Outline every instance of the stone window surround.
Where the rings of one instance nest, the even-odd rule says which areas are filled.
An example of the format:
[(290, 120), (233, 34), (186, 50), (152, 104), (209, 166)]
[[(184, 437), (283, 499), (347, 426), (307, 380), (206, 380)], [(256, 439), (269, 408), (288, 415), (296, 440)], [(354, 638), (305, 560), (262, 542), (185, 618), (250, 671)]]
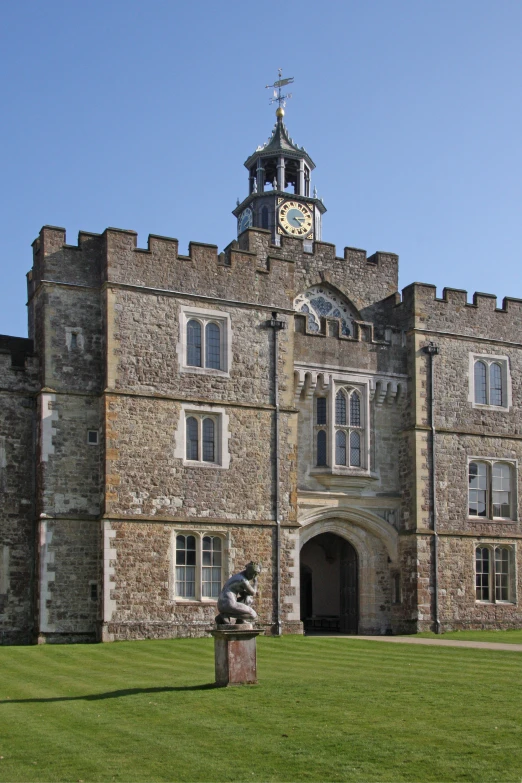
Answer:
[[(175, 440), (174, 457), (181, 459), (186, 466), (207, 469), (228, 469), (230, 464), (230, 457), (228, 443), (230, 437), (229, 424), (229, 416), (225, 408), (218, 406), (187, 403), (182, 403), (177, 428), (175, 432)], [(186, 420), (192, 415), (198, 418), (202, 418), (205, 414), (212, 418), (216, 423), (215, 433), (216, 443), (216, 462), (206, 462), (202, 460), (195, 461), (186, 459)]]
[[(512, 387), (509, 361), (509, 357), (505, 355), (501, 355), (474, 353), (469, 353), (469, 389), (468, 400), (474, 408), (498, 411), (509, 411), (512, 405)], [(500, 365), (502, 377), (502, 387), (504, 400), (504, 404), (500, 406), (479, 403), (475, 402), (475, 363), (482, 360), (487, 366), (489, 372), (489, 365), (496, 363)]]
[[(474, 581), (473, 590), (473, 594), (476, 595), (476, 552), (477, 548), (488, 548), (490, 552), (490, 598), (488, 601), (475, 599), (475, 604), (485, 606), (494, 604), (508, 606), (515, 606), (517, 603), (517, 570), (516, 566), (517, 560), (517, 550), (516, 543), (507, 543), (503, 541), (488, 539), (485, 540), (479, 539), (474, 542), (473, 553), (474, 560), (473, 575)], [(496, 599), (495, 582), (495, 547), (503, 547), (509, 549), (509, 600), (504, 600)]]
[[(83, 351), (85, 342), (82, 328), (78, 327), (65, 327), (65, 336), (66, 346), (69, 351), (76, 350)], [(72, 344), (73, 340), (74, 335), (76, 339), (76, 345), (74, 348)]]
[[(312, 441), (313, 445), (313, 474), (320, 473), (331, 473), (347, 475), (369, 474), (370, 466), (369, 409), (369, 397), (368, 380), (353, 376), (344, 375), (336, 373), (330, 384), (321, 390), (317, 390), (313, 397), (312, 423), (313, 433)], [(335, 463), (335, 433), (338, 428), (335, 423), (335, 403), (337, 392), (342, 389), (348, 390), (348, 395), (352, 390), (357, 390), (361, 397), (361, 426), (356, 428), (361, 437), (361, 467), (342, 466)], [(328, 466), (317, 466), (317, 433), (321, 428), (327, 431), (327, 442)], [(316, 425), (316, 401), (318, 397), (327, 397), (327, 426)]]
[[(488, 467), (487, 482), (487, 500), (488, 512), (487, 516), (473, 516), (469, 514), (469, 509), (467, 515), (469, 519), (480, 522), (487, 522), (516, 523), (518, 519), (518, 495), (517, 491), (518, 481), (518, 459), (477, 456), (469, 456), (467, 462), (468, 492), (469, 494), (469, 467), (470, 463), (475, 462), (485, 463)], [(509, 518), (505, 517), (493, 517), (489, 512), (492, 508), (492, 483), (491, 468), (494, 463), (500, 463), (509, 465), (511, 469), (511, 515)]]
[[(179, 305), (179, 339), (177, 347), (178, 361), (180, 372), (209, 375), (217, 375), (221, 377), (230, 377), (230, 363), (232, 355), (232, 339), (231, 318), (229, 313), (218, 310), (210, 310), (188, 305)], [(192, 319), (199, 321), (202, 327), (202, 355), (204, 364), (205, 350), (205, 326), (210, 322), (215, 323), (219, 326), (220, 332), (221, 369), (193, 366), (187, 364), (187, 324)]]
[[(222, 544), (222, 560), (221, 567), (223, 584), (228, 573), (228, 561), (229, 535), (223, 530), (208, 530), (196, 528), (181, 528), (172, 530), (169, 551), (170, 566), (169, 571), (169, 597), (173, 602), (183, 604), (203, 604), (216, 605), (216, 599), (202, 596), (202, 553), (203, 540), (204, 536), (220, 537)], [(195, 597), (185, 597), (176, 595), (176, 535), (192, 536), (196, 537), (196, 558)]]

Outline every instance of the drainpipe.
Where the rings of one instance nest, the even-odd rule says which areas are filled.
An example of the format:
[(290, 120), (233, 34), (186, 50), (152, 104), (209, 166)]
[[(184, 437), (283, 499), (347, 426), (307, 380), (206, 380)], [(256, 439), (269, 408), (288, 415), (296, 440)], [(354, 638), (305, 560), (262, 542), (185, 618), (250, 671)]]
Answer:
[(432, 520), (434, 539), (434, 603), (435, 625), (435, 633), (440, 634), (439, 600), (438, 589), (438, 544), (439, 546), (437, 527), (436, 481), (436, 465), (435, 438), (436, 434), (434, 412), (435, 393), (434, 386), (434, 357), (439, 354), (439, 349), (432, 341), (426, 346), (422, 348), (423, 352), (429, 356), (430, 364), (430, 384), (429, 401), (430, 417), (431, 439), (431, 459), (432, 463), (431, 478), (432, 508)]
[(275, 508), (276, 530), (276, 566), (275, 570), (276, 590), (275, 620), (276, 636), (282, 636), (281, 611), (281, 578), (280, 574), (281, 546), (280, 503), (280, 470), (279, 447), (279, 436), (280, 420), (278, 367), (279, 345), (278, 332), (286, 327), (285, 322), (277, 318), (278, 312), (273, 312), (272, 317), (266, 324), (274, 330), (274, 355), (273, 366), (274, 388), (274, 403), (275, 407), (274, 428), (275, 450)]

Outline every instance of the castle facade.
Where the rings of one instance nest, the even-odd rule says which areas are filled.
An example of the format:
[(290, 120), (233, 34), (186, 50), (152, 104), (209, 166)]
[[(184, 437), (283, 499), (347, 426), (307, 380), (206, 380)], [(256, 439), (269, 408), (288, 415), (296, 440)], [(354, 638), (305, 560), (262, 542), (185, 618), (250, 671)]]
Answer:
[(176, 239), (150, 235), (147, 249), (139, 249), (135, 232), (107, 228), (102, 235), (80, 232), (77, 245), (67, 244), (64, 229), (45, 226), (33, 244), (33, 266), (28, 275), (29, 339), (0, 336), (0, 641), (7, 643), (101, 641), (205, 635), (212, 626), (220, 584), (252, 559), (263, 562), (257, 606), (260, 625), (272, 633), (332, 632), (378, 634), (432, 630), (521, 627), (522, 619), (522, 534), (518, 498), (518, 468), (522, 453), (522, 301), (477, 294), (469, 305), (465, 291), (446, 289), (439, 299), (433, 286), (415, 283), (398, 293), (398, 256), (346, 247), (339, 257), (334, 246), (320, 240), (324, 205), (311, 188), (312, 159), (289, 137), (280, 108), (271, 138), (247, 159), (248, 195), (235, 209), (239, 236), (220, 254), (215, 246), (191, 243), (188, 256), (180, 255)]

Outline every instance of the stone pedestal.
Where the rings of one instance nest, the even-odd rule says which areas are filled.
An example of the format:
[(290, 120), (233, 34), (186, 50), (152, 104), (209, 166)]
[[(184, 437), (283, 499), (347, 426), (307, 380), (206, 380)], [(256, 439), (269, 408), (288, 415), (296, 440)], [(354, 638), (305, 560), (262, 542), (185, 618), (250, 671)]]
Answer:
[(214, 638), (215, 654), (215, 677), (217, 686), (222, 687), (231, 685), (252, 684), (257, 684), (256, 637), (265, 632), (241, 625), (231, 625), (227, 626), (220, 626), (210, 632)]

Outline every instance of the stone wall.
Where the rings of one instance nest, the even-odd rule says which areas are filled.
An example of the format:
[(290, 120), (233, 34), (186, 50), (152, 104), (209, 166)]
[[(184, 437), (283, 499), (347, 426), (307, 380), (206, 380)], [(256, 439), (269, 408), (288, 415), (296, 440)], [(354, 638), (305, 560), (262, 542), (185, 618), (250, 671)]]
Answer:
[[(217, 613), (216, 601), (211, 599), (193, 600), (176, 598), (174, 588), (175, 574), (174, 555), (176, 534), (194, 533), (216, 535), (222, 538), (224, 555), (223, 578), (242, 569), (251, 560), (261, 561), (263, 568), (254, 607), (259, 616), (259, 624), (268, 631), (272, 631), (274, 620), (274, 585), (275, 525), (254, 526), (234, 525), (229, 523), (207, 524), (198, 519), (191, 523), (163, 523), (159, 521), (153, 523), (112, 521), (110, 525), (113, 532), (110, 542), (112, 575), (105, 585), (110, 601), (109, 609), (104, 619), (104, 636), (105, 640), (139, 638), (169, 638), (179, 636), (204, 636), (212, 626)], [(291, 528), (282, 528), (282, 610), (283, 628), (285, 632), (302, 632), (301, 623), (292, 616), (296, 597), (296, 589), (293, 577), (295, 546)]]

